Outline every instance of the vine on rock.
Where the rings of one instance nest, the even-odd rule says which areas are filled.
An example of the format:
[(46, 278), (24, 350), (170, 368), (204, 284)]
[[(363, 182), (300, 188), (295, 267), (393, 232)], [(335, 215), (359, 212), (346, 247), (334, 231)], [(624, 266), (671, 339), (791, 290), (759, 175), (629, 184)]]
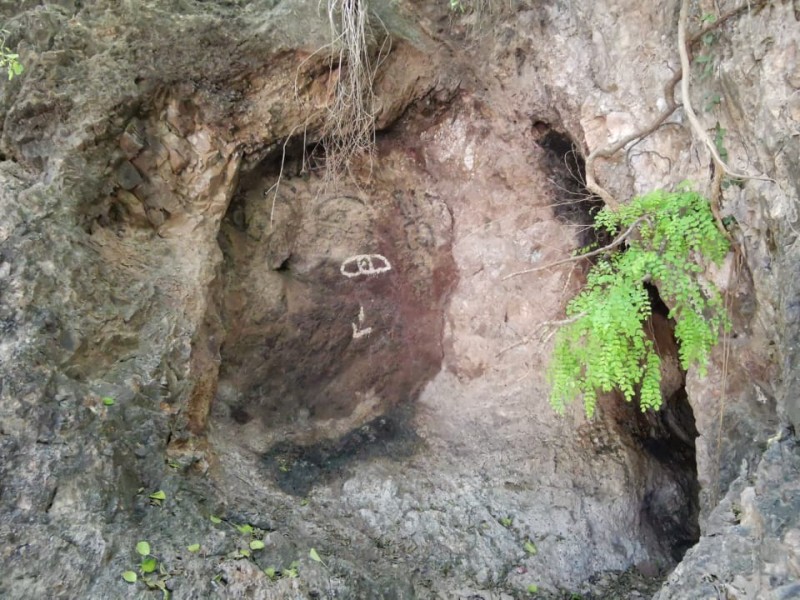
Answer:
[(661, 295), (672, 308), (668, 316), (676, 321), (675, 334), (680, 345), (679, 356), (684, 369), (696, 364), (703, 374), (711, 349), (717, 342), (720, 329), (729, 328), (729, 321), (719, 292), (712, 287), (702, 285), (698, 278), (704, 261), (720, 263), (729, 250), (729, 242), (718, 229), (707, 199), (683, 185), (676, 192), (654, 191), (614, 210), (605, 207), (596, 217), (595, 227), (613, 234), (626, 230), (627, 248), (605, 255), (590, 270), (585, 288), (567, 307), (567, 319), (558, 334), (549, 373), (552, 385), (551, 404), (560, 413), (570, 401), (582, 394), (587, 417), (591, 418), (595, 410), (598, 393), (619, 390), (628, 402), (638, 395), (642, 411), (661, 407), (660, 383), (661, 379), (660, 360), (653, 343), (647, 336), (643, 325), (652, 313), (646, 283), (651, 282), (658, 286)]

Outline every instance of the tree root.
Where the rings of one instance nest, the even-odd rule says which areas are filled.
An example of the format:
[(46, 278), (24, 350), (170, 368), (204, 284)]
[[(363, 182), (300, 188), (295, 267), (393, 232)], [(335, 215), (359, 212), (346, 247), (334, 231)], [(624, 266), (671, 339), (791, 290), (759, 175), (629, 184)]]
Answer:
[(727, 175), (736, 179), (753, 179), (770, 181), (775, 182), (769, 177), (743, 174), (734, 171), (723, 161), (715, 144), (710, 138), (697, 117), (692, 105), (690, 95), (690, 63), (686, 40), (686, 24), (688, 19), (689, 5), (689, 0), (682, 0), (678, 26), (678, 51), (680, 56), (682, 72), (687, 75), (681, 78), (681, 93), (684, 112), (695, 134), (705, 145), (713, 158), (716, 169), (721, 170)]
[[(774, 181), (766, 177), (744, 175), (733, 172), (720, 158), (715, 146), (699, 122), (692, 108), (689, 96), (689, 82), (691, 45), (698, 41), (702, 36), (745, 11), (760, 8), (766, 5), (766, 0), (745, 4), (724, 14), (718, 19), (702, 28), (687, 40), (686, 35), (686, 24), (688, 17), (688, 0), (682, 0), (678, 31), (678, 49), (681, 60), (681, 67), (664, 86), (664, 99), (667, 105), (650, 124), (608, 146), (597, 148), (588, 155), (585, 161), (586, 183), (585, 187), (590, 192), (601, 198), (610, 209), (615, 210), (621, 205), (618, 200), (597, 182), (594, 171), (594, 163), (597, 158), (610, 158), (617, 152), (633, 141), (639, 140), (653, 133), (669, 118), (680, 105), (674, 99), (675, 86), (681, 81), (683, 105), (693, 130), (709, 149), (719, 169), (723, 170), (729, 175), (738, 179), (757, 179)], [(688, 77), (682, 77), (685, 72)]]

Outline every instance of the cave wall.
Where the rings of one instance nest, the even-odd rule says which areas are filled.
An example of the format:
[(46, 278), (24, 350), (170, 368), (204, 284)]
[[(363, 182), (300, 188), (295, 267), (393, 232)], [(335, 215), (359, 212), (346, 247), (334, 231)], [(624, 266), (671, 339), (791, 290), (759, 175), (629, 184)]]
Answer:
[[(793, 358), (796, 347), (794, 328), (796, 241), (794, 224), (797, 204), (797, 99), (797, 3), (777, 2), (745, 8), (731, 1), (718, 4), (722, 13), (739, 9), (738, 15), (719, 30), (711, 43), (693, 49), (712, 65), (705, 77), (701, 68), (693, 68), (691, 99), (712, 136), (716, 123), (725, 130), (729, 161), (740, 171), (769, 175), (774, 181), (749, 180), (742, 186), (726, 186), (722, 202), (723, 214), (735, 217), (734, 236), (742, 249), (739, 259), (709, 274), (726, 294), (735, 321), (727, 352), (718, 347), (706, 379), (689, 370), (686, 389), (698, 427), (697, 459), (703, 539), (671, 577), (659, 598), (700, 598), (723, 590), (732, 597), (791, 597), (797, 576), (795, 538), (798, 520), (791, 514), (798, 502), (792, 481), (796, 451), (792, 436), (796, 421)], [(646, 8), (629, 1), (578, 6), (550, 3), (520, 14), (518, 23), (509, 24), (495, 55), (506, 59), (505, 73), (518, 72), (502, 82), (507, 92), (520, 99), (509, 112), (518, 115), (520, 106), (547, 105), (574, 139), (585, 140), (585, 154), (607, 145), (648, 123), (664, 108), (663, 89), (678, 64), (675, 48), (678, 2)], [(693, 139), (680, 109), (660, 129), (608, 161), (600, 160), (596, 169), (601, 184), (619, 198), (688, 180), (702, 187), (709, 178), (707, 149)], [(691, 6), (690, 31), (700, 15), (716, 8), (704, 2)], [(778, 516), (770, 522), (769, 499), (783, 493)], [(754, 517), (742, 528), (738, 516), (744, 505)], [(763, 518), (768, 527), (753, 526)], [(671, 32), (659, 37), (650, 31)]]
[[(773, 3), (746, 11), (731, 1), (720, 5), (721, 15), (740, 9), (716, 34), (709, 48), (699, 42), (693, 50), (713, 64), (708, 74), (692, 73), (693, 102), (711, 133), (718, 122), (726, 131), (725, 143), (736, 169), (772, 173), (776, 182), (752, 180), (742, 187), (727, 185), (723, 195), (723, 214), (733, 216), (738, 224), (733, 233), (743, 250), (709, 275), (726, 296), (735, 325), (726, 351), (718, 347), (707, 378), (690, 369), (686, 382), (700, 433), (697, 445), (703, 519), (746, 463), (746, 469), (754, 470), (767, 439), (778, 428), (781, 418), (790, 421), (795, 401), (783, 378), (791, 372), (779, 366), (789, 356), (791, 319), (780, 316), (793, 295), (776, 270), (775, 260), (790, 266), (794, 239), (786, 222), (794, 213), (797, 194), (791, 157), (796, 140), (792, 133), (796, 51), (792, 33), (796, 22), (793, 3)], [(504, 99), (492, 106), (507, 122), (544, 121), (557, 124), (573, 139), (581, 141), (584, 156), (648, 125), (665, 106), (664, 86), (679, 65), (676, 44), (678, 3), (645, 8), (631, 1), (581, 6), (547, 3), (517, 12), (514, 19), (501, 23), (483, 48), (493, 59), (480, 64), (498, 79), (486, 94), (500, 93)], [(599, 182), (619, 199), (689, 180), (701, 189), (709, 179), (709, 154), (693, 137), (680, 109), (655, 131), (608, 160), (600, 158), (594, 165)], [(759, 34), (766, 48), (743, 58)], [(693, 9), (690, 29), (697, 23), (697, 12), (711, 8), (704, 5)], [(481, 38), (480, 25), (477, 33), (466, 26), (462, 34)], [(650, 31), (665, 32), (660, 36), (648, 35)]]
[[(796, 454), (790, 430), (770, 439), (780, 425), (796, 424), (796, 252), (798, 68), (795, 3), (756, 4), (721, 28), (712, 48), (714, 73), (693, 78), (693, 98), (709, 128), (720, 122), (733, 165), (774, 177), (725, 189), (723, 212), (736, 218), (745, 263), (712, 274), (730, 297), (735, 326), (728, 353), (720, 349), (705, 380), (689, 371), (685, 391), (697, 425), (698, 498), (680, 502), (687, 473), (644, 449), (657, 422), (625, 427), (627, 408), (611, 402), (592, 423), (576, 407), (563, 419), (550, 412), (543, 373), (551, 343), (550, 328), (583, 275), (571, 265), (530, 276), (508, 276), (565, 256), (578, 247), (584, 227), (554, 207), (574, 200), (575, 189), (545, 139), (552, 130), (584, 154), (637, 128), (660, 110), (663, 84), (675, 68), (676, 3), (646, 7), (633, 1), (512, 3), (492, 15), (452, 15), (444, 2), (375, 3), (394, 45), (377, 78), (379, 139), (376, 156), (355, 166), (352, 179), (334, 190), (319, 172), (306, 173), (303, 151), (317, 143), (335, 73), (329, 73), (327, 25), (313, 2), (174, 2), (34, 2), (0, 6), (9, 38), (27, 64), (24, 76), (2, 84), (0, 306), (2, 333), (0, 529), (7, 572), (0, 589), (8, 597), (135, 595), (119, 575), (135, 563), (134, 542), (147, 538), (170, 569), (182, 564), (175, 595), (303, 598), (329, 594), (377, 597), (499, 596), (537, 585), (546, 593), (578, 589), (595, 573), (633, 568), (657, 576), (675, 564), (675, 547), (654, 526), (661, 511), (699, 510), (704, 536), (659, 597), (698, 597), (715, 585), (743, 598), (791, 585), (797, 574)], [(693, 140), (680, 111), (653, 135), (597, 167), (600, 182), (619, 197), (708, 176), (708, 152)], [(341, 272), (346, 259), (360, 254), (385, 256), (393, 269), (358, 284)], [(305, 559), (300, 582), (267, 580), (262, 568), (306, 557), (310, 546), (320, 548), (331, 570)], [(231, 557), (244, 521), (265, 532), (268, 553), (250, 562)], [(292, 152), (272, 210), (270, 194), (288, 137)], [(169, 501), (156, 507), (147, 494), (164, 489)], [(203, 556), (189, 556), (181, 548), (203, 541)], [(720, 583), (702, 580), (710, 568)]]

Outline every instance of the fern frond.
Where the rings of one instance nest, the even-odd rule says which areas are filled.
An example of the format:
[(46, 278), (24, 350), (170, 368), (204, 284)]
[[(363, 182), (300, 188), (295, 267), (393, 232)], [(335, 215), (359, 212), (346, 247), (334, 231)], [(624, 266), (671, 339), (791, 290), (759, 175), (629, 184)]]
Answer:
[(711, 350), (718, 340), (719, 330), (730, 326), (721, 297), (717, 290), (706, 291), (696, 277), (704, 270), (701, 261), (722, 262), (729, 249), (728, 241), (718, 230), (707, 200), (684, 185), (672, 193), (658, 190), (637, 198), (615, 211), (604, 209), (597, 214), (594, 227), (614, 235), (638, 222), (637, 235), (629, 238), (627, 249), (601, 258), (590, 270), (583, 290), (567, 306), (567, 316), (581, 315), (558, 332), (549, 373), (552, 390), (550, 402), (561, 413), (567, 404), (582, 395), (587, 416), (591, 418), (595, 410), (598, 393), (618, 389), (629, 402), (638, 396), (642, 410), (661, 408), (660, 360), (651, 341), (646, 336), (643, 325), (651, 315), (651, 304), (643, 282), (652, 281), (657, 285), (661, 295), (672, 308), (669, 316), (676, 321), (675, 334), (679, 344), (679, 358), (684, 369), (696, 364), (704, 372)]

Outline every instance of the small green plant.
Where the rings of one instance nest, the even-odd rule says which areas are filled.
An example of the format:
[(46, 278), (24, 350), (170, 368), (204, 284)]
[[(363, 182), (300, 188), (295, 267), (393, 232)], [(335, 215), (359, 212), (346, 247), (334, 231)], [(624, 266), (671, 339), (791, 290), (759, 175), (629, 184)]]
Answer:
[(714, 68), (714, 56), (710, 54), (704, 54), (696, 56), (695, 60), (696, 63), (702, 66), (702, 70), (700, 78), (701, 80), (705, 79), (709, 77), (713, 74)]
[(253, 528), (251, 525), (244, 523), (246, 524), (236, 525), (235, 524), (235, 528), (241, 533), (245, 535), (249, 535), (253, 532)]
[(318, 553), (315, 548), (311, 548), (309, 552), (309, 558), (314, 561), (319, 563), (326, 568), (327, 568), (327, 566)]
[(298, 573), (299, 565), (299, 561), (293, 561), (290, 566), (282, 571), (282, 575), (290, 579), (294, 579), (299, 577), (299, 571)]
[(5, 68), (8, 76), (8, 80), (14, 79), (12, 78), (21, 74), (24, 70), (23, 66), (19, 61), (19, 55), (13, 52), (7, 47), (5, 43), (8, 32), (5, 30), (0, 30), (0, 68)]
[[(718, 153), (723, 162), (727, 162), (729, 154), (725, 144), (725, 138), (727, 134), (727, 130), (721, 127), (720, 123), (718, 121), (715, 125), (713, 142)], [(722, 182), (722, 188), (727, 190), (732, 184), (740, 187), (744, 185), (744, 180), (724, 175)]]
[(513, 522), (513, 518), (509, 516), (505, 517), (501, 517), (498, 522), (504, 527), (506, 528), (510, 528), (512, 526)]
[(534, 542), (528, 540), (523, 544), (523, 548), (526, 553), (532, 556), (537, 554), (538, 550)]
[(567, 322), (558, 333), (549, 372), (552, 385), (551, 404), (560, 413), (570, 401), (582, 394), (587, 417), (592, 418), (598, 393), (618, 389), (629, 402), (637, 396), (642, 410), (657, 409), (661, 406), (660, 380), (660, 359), (643, 326), (651, 314), (650, 298), (644, 283), (650, 282), (658, 286), (661, 297), (672, 307), (669, 317), (675, 320), (675, 335), (680, 345), (679, 356), (683, 369), (696, 364), (703, 376), (710, 351), (717, 342), (720, 329), (730, 327), (719, 292), (713, 288), (706, 290), (698, 280), (702, 261), (721, 262), (729, 248), (728, 240), (718, 230), (707, 200), (684, 185), (675, 192), (655, 191), (633, 200), (616, 211), (605, 208), (596, 215), (595, 226), (612, 234), (622, 231), (629, 247), (605, 255), (590, 269), (584, 289), (567, 307)]
[(141, 558), (138, 575), (134, 570), (127, 570), (122, 573), (122, 577), (128, 584), (135, 584), (139, 579), (141, 573), (141, 581), (151, 590), (160, 590), (164, 600), (169, 600), (170, 593), (166, 585), (169, 578), (169, 574), (162, 564), (160, 564), (157, 558), (151, 554), (151, 547), (148, 541), (139, 541), (135, 547), (135, 551)]
[(149, 495), (150, 503), (155, 506), (161, 506), (162, 502), (166, 500), (166, 494), (163, 490), (159, 490), (150, 494)]
[(711, 112), (715, 108), (720, 105), (722, 101), (722, 97), (717, 93), (713, 93), (706, 96), (706, 100), (705, 109), (706, 112)]
[(113, 406), (115, 403), (115, 399), (112, 397), (108, 397), (108, 396), (102, 398), (102, 403), (106, 406)]
[(122, 574), (123, 579), (127, 582), (131, 584), (137, 582), (138, 578), (137, 574), (133, 571), (124, 571)]
[[(237, 548), (227, 553), (226, 557), (235, 560), (248, 559), (253, 560), (253, 552), (264, 550), (266, 546), (265, 542), (263, 541), (264, 531), (247, 523), (238, 524), (231, 522), (226, 523), (241, 534), (246, 537)], [(210, 518), (213, 523), (218, 524), (223, 520), (212, 515)], [(196, 545), (198, 549), (200, 545)]]
[(718, 121), (715, 126), (714, 133), (714, 143), (717, 150), (719, 154), (723, 161), (727, 161), (728, 157), (728, 152), (724, 142), (727, 131), (726, 129), (722, 128)]
[[(703, 53), (696, 55), (695, 62), (702, 66), (702, 70), (700, 80), (705, 79), (711, 76), (714, 70), (714, 56), (711, 49), (717, 40), (717, 36), (713, 31), (708, 31), (700, 37), (703, 47)], [(714, 23), (717, 19), (715, 15), (709, 13), (704, 15), (701, 19), (702, 24), (706, 26)]]
[(275, 581), (283, 577), (294, 579), (299, 576), (298, 571), (299, 565), (299, 561), (293, 561), (288, 568), (279, 571), (275, 566), (271, 566), (264, 569), (264, 573), (271, 581)]
[(537, 585), (535, 584), (529, 584), (527, 587), (527, 592), (530, 594), (534, 594), (538, 593), (539, 590)]

